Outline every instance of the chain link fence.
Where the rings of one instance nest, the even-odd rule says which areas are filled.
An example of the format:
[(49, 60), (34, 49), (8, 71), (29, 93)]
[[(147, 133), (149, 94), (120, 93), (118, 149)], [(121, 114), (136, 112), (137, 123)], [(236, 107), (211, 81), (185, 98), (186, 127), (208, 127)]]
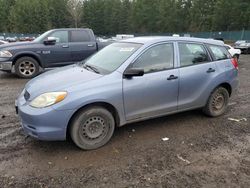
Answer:
[[(208, 32), (201, 32), (191, 33), (185, 32), (187, 33), (150, 33), (136, 34), (133, 35), (137, 36), (153, 36), (157, 35), (164, 36), (172, 36), (173, 34), (177, 34), (181, 36), (186, 36), (202, 38), (222, 38), (225, 40), (235, 41), (240, 40), (250, 40), (250, 30), (244, 30), (240, 31), (226, 31)], [(9, 37), (14, 38), (31, 37), (36, 37), (39, 35), (37, 34), (29, 34), (11, 33), (0, 33), (0, 38), (2, 38), (4, 37), (5, 39)]]
[(152, 36), (156, 35), (167, 36), (171, 36), (175, 34), (177, 34), (181, 36), (185, 36), (203, 38), (221, 38), (225, 40), (235, 41), (240, 40), (250, 40), (250, 31), (248, 30), (243, 30), (241, 31), (226, 31), (208, 32), (202, 32), (188, 33), (190, 32), (182, 33), (151, 33), (139, 34), (135, 34), (135, 36), (144, 36), (148, 35)]

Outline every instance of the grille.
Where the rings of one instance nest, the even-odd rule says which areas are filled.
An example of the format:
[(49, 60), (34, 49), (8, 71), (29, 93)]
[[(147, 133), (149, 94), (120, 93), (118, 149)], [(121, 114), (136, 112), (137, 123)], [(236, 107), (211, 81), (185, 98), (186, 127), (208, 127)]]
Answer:
[(26, 101), (29, 100), (30, 96), (30, 95), (27, 90), (25, 90), (24, 97)]

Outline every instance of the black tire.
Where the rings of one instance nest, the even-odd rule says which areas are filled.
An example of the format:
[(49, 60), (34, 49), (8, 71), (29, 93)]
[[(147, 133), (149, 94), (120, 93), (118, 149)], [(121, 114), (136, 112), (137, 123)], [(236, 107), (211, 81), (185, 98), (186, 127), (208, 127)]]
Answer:
[(37, 61), (34, 58), (30, 57), (22, 57), (18, 59), (17, 59), (14, 66), (16, 75), (17, 75), (22, 78), (27, 78), (25, 79), (33, 78), (39, 74), (39, 65)]
[(206, 105), (203, 109), (203, 112), (207, 115), (212, 117), (216, 117), (221, 115), (224, 114), (227, 108), (229, 100), (229, 92), (223, 87), (218, 87), (213, 91), (209, 97), (209, 98)]
[(250, 48), (247, 48), (246, 53), (246, 54), (250, 54)]
[(111, 138), (114, 132), (115, 127), (115, 123), (114, 118), (110, 112), (104, 108), (103, 107), (93, 106), (95, 107), (90, 107), (82, 110), (76, 114), (70, 126), (70, 135), (74, 143), (80, 148), (84, 150), (91, 150), (96, 149), (106, 144)]

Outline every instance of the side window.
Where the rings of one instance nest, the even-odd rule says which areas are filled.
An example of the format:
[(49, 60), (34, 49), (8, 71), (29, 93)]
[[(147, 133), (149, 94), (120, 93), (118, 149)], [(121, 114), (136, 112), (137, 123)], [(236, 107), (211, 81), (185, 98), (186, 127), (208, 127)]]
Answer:
[(230, 55), (226, 48), (222, 46), (219, 46), (209, 45), (209, 47), (215, 59), (216, 60), (220, 60), (229, 59), (230, 57)]
[(57, 31), (53, 33), (48, 37), (55, 37), (56, 38), (56, 42), (59, 43), (68, 43), (68, 31)]
[(164, 70), (169, 69), (174, 67), (174, 50), (173, 45), (172, 43), (168, 43), (166, 44), (162, 44), (152, 47), (146, 51), (134, 62), (133, 67), (136, 68), (143, 68), (145, 73), (155, 72)]
[(71, 39), (69, 40), (72, 42), (89, 42), (91, 40), (88, 32), (86, 31), (81, 30), (77, 31), (71, 31), (70, 34), (71, 38), (70, 36)]
[(207, 62), (211, 61), (209, 59), (209, 57), (203, 45), (202, 44), (186, 43), (179, 43), (180, 62), (181, 67), (186, 66), (188, 66), (201, 63)]

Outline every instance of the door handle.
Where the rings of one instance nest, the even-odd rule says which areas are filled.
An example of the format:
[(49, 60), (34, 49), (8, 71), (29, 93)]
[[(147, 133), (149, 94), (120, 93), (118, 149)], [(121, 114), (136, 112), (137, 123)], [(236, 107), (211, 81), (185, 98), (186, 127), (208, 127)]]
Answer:
[(211, 68), (210, 68), (205, 72), (210, 73), (215, 72), (215, 69)]
[(167, 80), (171, 80), (178, 79), (178, 76), (172, 75), (170, 75), (167, 79)]
[(86, 46), (91, 47), (95, 46), (93, 45), (95, 44), (89, 44)]
[(62, 48), (69, 48), (69, 46), (67, 45), (62, 45)]

